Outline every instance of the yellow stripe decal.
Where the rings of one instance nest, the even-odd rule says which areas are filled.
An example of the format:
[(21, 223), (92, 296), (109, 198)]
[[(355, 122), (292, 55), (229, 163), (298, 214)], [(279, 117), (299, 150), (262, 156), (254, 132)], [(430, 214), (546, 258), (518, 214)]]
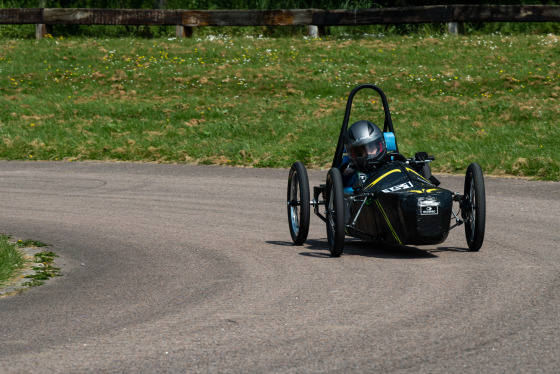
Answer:
[(398, 169), (394, 169), (384, 174), (380, 177), (367, 186), (366, 188), (369, 188), (373, 186), (388, 175), (395, 172), (400, 172), (402, 171)]
[(415, 174), (427, 182), (430, 183), (430, 182), (414, 170), (410, 168), (406, 167), (408, 168), (405, 169)]
[(430, 193), (435, 191), (439, 191), (441, 189), (437, 188), (433, 188), (431, 189), (413, 190), (409, 190), (406, 192), (417, 193), (421, 193), (419, 194), (426, 193)]
[(393, 236), (399, 245), (402, 245), (402, 243), (396, 232), (390, 222), (390, 221), (387, 216), (383, 209), (379, 200), (377, 199), (375, 199), (377, 205), (384, 217), (391, 231)]

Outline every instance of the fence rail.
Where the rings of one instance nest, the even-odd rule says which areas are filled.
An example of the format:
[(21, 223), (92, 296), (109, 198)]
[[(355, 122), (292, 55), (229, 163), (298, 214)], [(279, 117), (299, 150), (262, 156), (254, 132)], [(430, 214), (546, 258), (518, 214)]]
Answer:
[(181, 10), (115, 9), (47, 8), (20, 8), (0, 9), (0, 24), (84, 25), (173, 25), (183, 27), (220, 26), (339, 26), (385, 24), (488, 22), (560, 22), (560, 6), (548, 5), (437, 5), (431, 6), (389, 8), (376, 8), (344, 10), (298, 9), (284, 10)]

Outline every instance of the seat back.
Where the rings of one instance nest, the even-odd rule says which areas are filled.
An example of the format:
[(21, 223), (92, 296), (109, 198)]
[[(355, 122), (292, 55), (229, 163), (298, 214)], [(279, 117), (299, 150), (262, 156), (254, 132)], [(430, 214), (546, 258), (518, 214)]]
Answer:
[(397, 152), (397, 149), (395, 136), (393, 132), (385, 132), (384, 135), (385, 140), (387, 149), (387, 152)]

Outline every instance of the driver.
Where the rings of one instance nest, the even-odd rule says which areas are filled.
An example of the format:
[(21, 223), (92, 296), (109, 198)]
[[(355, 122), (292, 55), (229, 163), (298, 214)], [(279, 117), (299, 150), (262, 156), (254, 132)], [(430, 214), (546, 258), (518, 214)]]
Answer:
[(368, 161), (373, 161), (381, 159), (386, 153), (386, 145), (383, 133), (374, 123), (365, 120), (361, 120), (352, 124), (345, 135), (344, 142), (346, 154), (343, 157), (343, 163), (340, 167), (344, 186), (354, 186), (358, 180), (360, 172), (364, 174), (371, 172), (368, 166)]

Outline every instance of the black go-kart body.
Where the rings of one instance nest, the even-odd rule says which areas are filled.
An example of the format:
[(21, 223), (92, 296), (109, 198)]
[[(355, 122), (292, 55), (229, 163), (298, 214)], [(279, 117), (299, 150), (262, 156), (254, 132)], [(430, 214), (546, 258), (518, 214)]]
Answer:
[(452, 214), (453, 195), (450, 191), (436, 187), (408, 165), (399, 161), (386, 164), (364, 181), (364, 187), (357, 191), (348, 193), (350, 189), (344, 189), (346, 235), (359, 238), (389, 242), (404, 245), (408, 244), (417, 245), (442, 243), (448, 236)]
[[(316, 215), (326, 223), (329, 250), (333, 256), (340, 256), (343, 252), (345, 236), (401, 245), (434, 245), (444, 242), (452, 228), (464, 224), (469, 251), (478, 251), (483, 243), (485, 224), (485, 194), (482, 170), (478, 164), (472, 163), (467, 170), (463, 195), (440, 187), (439, 181), (431, 175), (429, 163), (434, 160), (434, 156), (406, 158), (399, 152), (386, 96), (379, 87), (366, 83), (355, 88), (349, 95), (344, 119), (331, 169), (328, 171), (326, 183), (313, 187), (313, 195), (311, 199), (306, 169), (301, 162), (294, 163), (289, 173), (287, 201), (290, 232), (294, 243), (300, 245), (307, 240), (311, 207)], [(343, 186), (340, 169), (343, 165), (344, 139), (348, 127), (353, 98), (358, 91), (369, 88), (380, 94), (385, 116), (383, 129), (388, 151), (384, 157), (367, 165), (367, 170), (358, 175), (358, 182), (351, 186)], [(454, 203), (458, 203), (458, 211), (454, 211)]]

